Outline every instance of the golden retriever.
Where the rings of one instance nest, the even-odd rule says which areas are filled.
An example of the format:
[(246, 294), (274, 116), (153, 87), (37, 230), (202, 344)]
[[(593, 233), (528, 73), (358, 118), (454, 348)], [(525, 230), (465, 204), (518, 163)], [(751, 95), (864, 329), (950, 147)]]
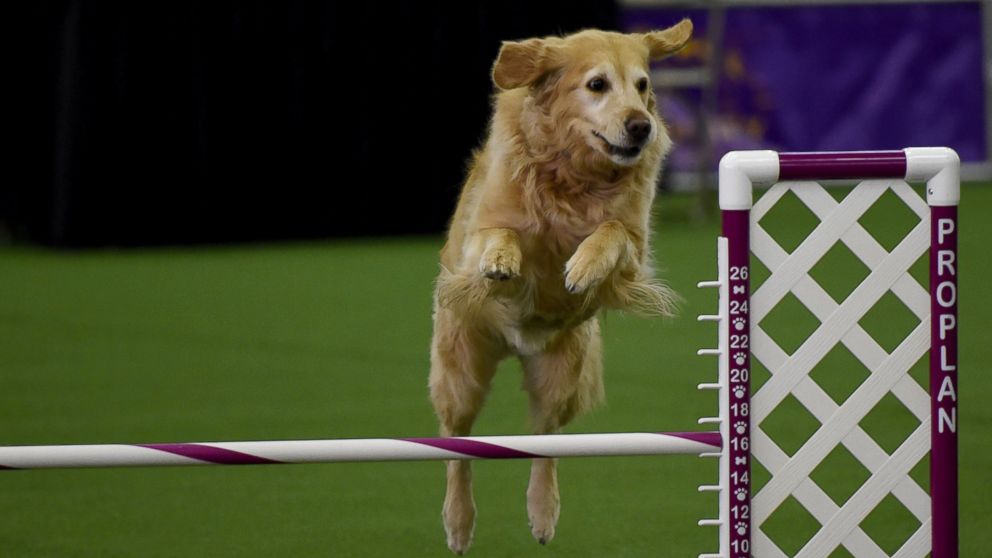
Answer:
[[(604, 395), (598, 311), (611, 308), (665, 316), (673, 311), (674, 294), (652, 275), (649, 244), (650, 214), (661, 164), (672, 143), (657, 112), (648, 63), (678, 51), (690, 39), (692, 23), (687, 20), (667, 29), (638, 35), (589, 30), (566, 36), (503, 43), (491, 75), (498, 89), (488, 139), (475, 154), (440, 256), (442, 269), (436, 283), (429, 389), (443, 436), (467, 436), (482, 406), (498, 363), (512, 354), (521, 360), (534, 433), (556, 433), (577, 415), (600, 403)], [(450, 550), (462, 555), (471, 545), (475, 516), (469, 461), (449, 461), (442, 517)], [(560, 510), (555, 459), (534, 459), (527, 491), (527, 511), (533, 536), (543, 545), (553, 538)]]

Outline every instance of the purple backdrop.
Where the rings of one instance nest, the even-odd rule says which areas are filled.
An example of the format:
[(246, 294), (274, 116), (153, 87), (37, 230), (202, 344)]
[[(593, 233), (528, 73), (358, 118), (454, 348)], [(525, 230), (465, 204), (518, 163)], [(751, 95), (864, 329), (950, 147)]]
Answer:
[[(731, 149), (765, 148), (794, 151), (894, 149), (910, 146), (949, 146), (956, 150), (965, 162), (986, 160), (985, 104), (982, 77), (982, 47), (980, 7), (976, 2), (967, 3), (839, 6), (742, 7), (727, 10), (717, 116), (712, 128), (716, 159)], [(696, 25), (695, 42), (676, 58), (662, 63), (662, 67), (684, 67), (701, 63), (705, 55), (706, 11), (665, 8), (627, 8), (622, 15), (622, 25), (630, 31), (667, 26), (688, 15)], [(660, 107), (680, 145), (672, 156), (671, 167), (685, 170), (697, 168), (695, 112), (701, 99), (698, 90), (666, 91)]]

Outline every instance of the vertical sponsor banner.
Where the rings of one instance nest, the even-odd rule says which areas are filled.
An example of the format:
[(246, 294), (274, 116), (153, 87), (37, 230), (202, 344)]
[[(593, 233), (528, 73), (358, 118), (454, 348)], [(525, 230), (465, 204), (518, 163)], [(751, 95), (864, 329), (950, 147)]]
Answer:
[(931, 407), (931, 474), (932, 546), (934, 558), (956, 558), (958, 554), (957, 408), (958, 404), (957, 359), (957, 303), (958, 297), (957, 282), (958, 272), (957, 243), (958, 227), (956, 206), (931, 206), (931, 241), (930, 264), (931, 318), (930, 381)]

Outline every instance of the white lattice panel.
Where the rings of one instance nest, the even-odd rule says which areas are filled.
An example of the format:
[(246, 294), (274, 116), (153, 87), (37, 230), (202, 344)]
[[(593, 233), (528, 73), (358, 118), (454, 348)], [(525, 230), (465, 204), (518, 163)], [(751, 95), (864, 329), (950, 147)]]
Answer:
[[(903, 180), (871, 180), (862, 182), (839, 203), (817, 182), (784, 182), (776, 184), (757, 201), (751, 213), (751, 252), (771, 273), (751, 297), (752, 354), (772, 375), (752, 399), (752, 454), (772, 476), (753, 499), (753, 555), (762, 558), (787, 556), (761, 529), (763, 523), (791, 495), (822, 525), (796, 556), (827, 557), (841, 545), (855, 557), (886, 557), (885, 551), (858, 526), (890, 493), (922, 524), (894, 556), (923, 558), (929, 550), (930, 510), (929, 496), (908, 474), (929, 451), (929, 395), (907, 372), (929, 350), (929, 294), (909, 273), (909, 269), (929, 248), (929, 207)], [(790, 255), (759, 224), (763, 216), (790, 190), (821, 221)], [(810, 276), (810, 271), (836, 243), (843, 243), (871, 272), (843, 301), (837, 302)], [(762, 320), (789, 292), (796, 297), (821, 324), (790, 356), (761, 327)], [(921, 422), (891, 456), (858, 425), (889, 392)], [(837, 446), (842, 446), (870, 472), (869, 479), (840, 507), (809, 475)], [(839, 405), (810, 377), (810, 372), (838, 344), (845, 346), (871, 374)], [(920, 321), (890, 354), (858, 323), (887, 292), (892, 292)], [(789, 456), (761, 427), (762, 421), (791, 394), (821, 425), (793, 456)], [(889, 253), (858, 221), (890, 189), (920, 220)]]

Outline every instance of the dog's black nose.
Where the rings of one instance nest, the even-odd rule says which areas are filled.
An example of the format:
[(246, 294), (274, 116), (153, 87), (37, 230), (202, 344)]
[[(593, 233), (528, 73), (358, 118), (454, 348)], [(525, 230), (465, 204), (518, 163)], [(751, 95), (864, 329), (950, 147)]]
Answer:
[(628, 118), (625, 124), (626, 130), (630, 138), (638, 143), (642, 143), (651, 133), (651, 122), (647, 118), (640, 116)]

